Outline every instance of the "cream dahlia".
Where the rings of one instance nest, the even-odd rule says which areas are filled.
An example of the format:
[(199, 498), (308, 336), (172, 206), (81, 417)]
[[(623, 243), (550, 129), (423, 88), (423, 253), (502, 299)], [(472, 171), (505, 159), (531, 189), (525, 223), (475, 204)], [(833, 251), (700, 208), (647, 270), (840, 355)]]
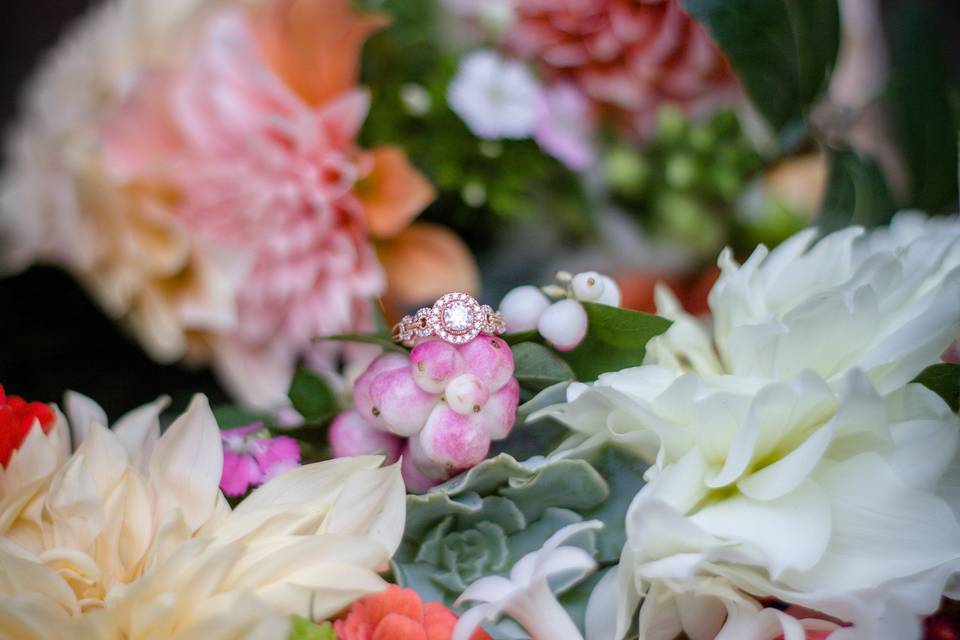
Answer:
[(615, 115), (627, 127), (642, 137), (649, 132), (657, 109), (664, 105), (674, 106), (694, 117), (702, 116), (720, 105), (735, 102), (739, 96), (738, 84), (727, 63), (705, 30), (682, 11), (679, 0), (571, 0), (560, 2), (549, 0), (515, 0), (516, 19), (506, 39), (508, 48), (516, 54), (538, 63), (550, 79), (568, 79), (598, 105)]
[(379, 457), (359, 457), (309, 465), (280, 474), (231, 511), (218, 488), (223, 460), (219, 430), (205, 399), (198, 396), (156, 443), (143, 471), (137, 469), (119, 437), (93, 420), (82, 443), (68, 459), (31, 466), (31, 477), (9, 474), (18, 459), (40, 461), (45, 438), (26, 438), (0, 481), (0, 638), (21, 640), (59, 638), (213, 638), (284, 637), (292, 613), (319, 618), (333, 615), (359, 597), (386, 587), (379, 575), (399, 541), (404, 521), (404, 490), (398, 467), (380, 468)]
[[(112, 0), (81, 23), (48, 63), (27, 94), (27, 116), (12, 138), (10, 168), (3, 178), (1, 226), (12, 241), (0, 258), (16, 268), (36, 259), (64, 266), (78, 276), (111, 315), (126, 322), (153, 357), (161, 361), (189, 360), (212, 364), (233, 394), (246, 403), (270, 408), (282, 404), (295, 364), (303, 358), (321, 370), (333, 364), (333, 347), (311, 345), (314, 337), (371, 328), (371, 300), (387, 293), (387, 278), (377, 256), (376, 242), (409, 241), (406, 228), (434, 194), (398, 148), (360, 149), (355, 141), (368, 107), (368, 95), (357, 87), (358, 53), (365, 37), (385, 24), (383, 16), (356, 14), (346, 0), (258, 0), (253, 2), (201, 0)], [(443, 247), (441, 265), (459, 287), (471, 288), (475, 279), (468, 253), (449, 233), (430, 228), (432, 247)]]

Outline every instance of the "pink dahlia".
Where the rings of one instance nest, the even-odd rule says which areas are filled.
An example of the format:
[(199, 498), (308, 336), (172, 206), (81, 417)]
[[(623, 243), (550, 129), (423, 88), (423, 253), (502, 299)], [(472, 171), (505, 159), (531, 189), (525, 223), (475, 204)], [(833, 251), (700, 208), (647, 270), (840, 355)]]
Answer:
[(739, 97), (738, 85), (727, 62), (704, 28), (683, 12), (677, 0), (516, 0), (517, 21), (507, 39), (507, 47), (517, 55), (538, 62), (549, 79), (565, 79), (573, 83), (601, 108), (641, 137), (649, 132), (657, 109), (663, 105), (671, 105), (694, 117), (702, 116), (722, 104), (733, 102)]
[[(302, 96), (272, 68), (266, 55), (277, 52), (257, 38), (269, 19), (231, 10), (213, 18), (202, 42), (183, 65), (143, 75), (117, 110), (103, 121), (108, 166), (114, 179), (153, 186), (154, 192), (203, 253), (232, 256), (234, 277), (223, 281), (223, 294), (232, 302), (229, 313), (210, 315), (202, 305), (184, 310), (225, 381), (244, 401), (262, 406), (280, 402), (297, 359), (305, 356), (321, 369), (329, 361), (331, 347), (312, 346), (314, 337), (368, 328), (371, 300), (385, 293), (386, 279), (369, 236), (398, 234), (432, 197), (432, 190), (396, 150), (363, 151), (354, 142), (368, 110), (368, 93), (349, 87), (331, 96), (320, 86), (304, 87)], [(386, 195), (377, 172), (386, 167), (394, 174)], [(376, 24), (362, 23), (353, 27), (367, 31)], [(305, 96), (321, 101), (312, 105)]]

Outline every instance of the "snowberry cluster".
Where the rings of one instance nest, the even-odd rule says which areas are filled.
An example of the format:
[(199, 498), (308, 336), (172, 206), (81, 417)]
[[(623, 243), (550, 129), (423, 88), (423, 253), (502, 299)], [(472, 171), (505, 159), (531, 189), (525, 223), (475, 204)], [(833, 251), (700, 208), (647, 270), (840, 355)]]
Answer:
[(620, 289), (614, 280), (608, 276), (591, 271), (572, 275), (563, 271), (557, 274), (558, 285), (551, 285), (541, 289), (530, 285), (518, 287), (510, 291), (501, 302), (499, 310), (505, 320), (508, 332), (520, 332), (536, 330), (555, 348), (561, 351), (568, 351), (577, 347), (586, 336), (588, 321), (587, 315), (580, 301), (594, 302), (611, 306), (619, 306), (621, 299)]
[(354, 384), (354, 409), (340, 414), (331, 425), (329, 435), (334, 455), (338, 457), (384, 452), (391, 462), (403, 455), (403, 474), (410, 492), (421, 492), (482, 461), (488, 454), (491, 441), (504, 439), (513, 427), (519, 398), (519, 384), (514, 377), (514, 361), (509, 345), (500, 338), (482, 334), (464, 345), (455, 345), (437, 339), (418, 343), (409, 354), (390, 352), (377, 357)]

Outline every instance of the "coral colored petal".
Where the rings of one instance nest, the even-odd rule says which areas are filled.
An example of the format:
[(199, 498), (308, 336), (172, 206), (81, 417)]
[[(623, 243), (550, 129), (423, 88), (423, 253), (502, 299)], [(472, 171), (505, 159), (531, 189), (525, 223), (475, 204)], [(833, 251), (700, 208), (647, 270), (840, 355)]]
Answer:
[(372, 172), (357, 184), (356, 191), (364, 207), (365, 216), (371, 235), (378, 238), (390, 238), (401, 232), (436, 196), (436, 190), (409, 161), (404, 151), (398, 147), (384, 146), (373, 150), (370, 155), (373, 165)]
[(391, 585), (385, 591), (366, 597), (363, 601), (368, 613), (371, 623), (375, 627), (381, 626), (387, 616), (395, 614), (414, 621), (419, 625), (423, 620), (423, 607), (419, 595), (411, 589), (401, 588), (395, 585)]
[(337, 636), (338, 640), (371, 640), (373, 635), (373, 626), (370, 620), (370, 617), (363, 600), (355, 603), (348, 614), (344, 619), (334, 621), (334, 630)]
[(479, 278), (476, 263), (469, 250), (460, 238), (446, 228), (427, 223), (416, 223), (389, 241), (381, 244), (379, 255), (388, 279), (389, 295), (404, 306), (430, 302), (447, 292), (454, 291), (473, 293), (479, 288)]
[(275, 72), (302, 98), (311, 105), (320, 105), (355, 87), (358, 79), (360, 49), (368, 36), (389, 24), (389, 18), (381, 14), (357, 14), (348, 0), (281, 0), (271, 3), (255, 17), (258, 43)]
[(389, 613), (375, 629), (372, 640), (427, 640), (427, 635), (422, 623), (398, 614)]

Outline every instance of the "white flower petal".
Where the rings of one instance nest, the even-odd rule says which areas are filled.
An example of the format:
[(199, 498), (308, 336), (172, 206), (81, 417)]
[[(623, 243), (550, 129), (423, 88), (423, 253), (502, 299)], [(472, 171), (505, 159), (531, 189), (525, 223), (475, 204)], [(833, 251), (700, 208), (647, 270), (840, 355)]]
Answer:
[(156, 508), (157, 516), (173, 509), (180, 509), (187, 526), (194, 530), (199, 528), (211, 515), (217, 502), (223, 457), (219, 428), (205, 397), (197, 395), (193, 398), (186, 412), (171, 425), (158, 442), (149, 463), (149, 484), (158, 497)]

